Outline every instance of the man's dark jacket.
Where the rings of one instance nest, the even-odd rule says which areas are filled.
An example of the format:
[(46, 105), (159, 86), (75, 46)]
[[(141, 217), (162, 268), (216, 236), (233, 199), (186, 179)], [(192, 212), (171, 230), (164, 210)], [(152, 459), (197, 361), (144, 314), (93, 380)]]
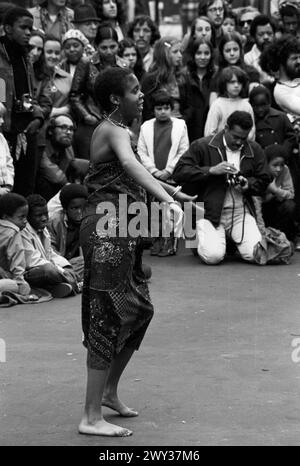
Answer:
[[(179, 184), (183, 186), (183, 191), (189, 194), (198, 194), (198, 201), (204, 202), (205, 218), (211, 221), (217, 227), (219, 224), (227, 188), (226, 181), (226, 175), (213, 175), (209, 173), (210, 167), (215, 166), (223, 161), (227, 161), (226, 150), (223, 142), (224, 130), (214, 136), (199, 139), (193, 142), (190, 147), (182, 156), (175, 167), (172, 178)], [(244, 194), (244, 199), (250, 210), (254, 214), (253, 202), (251, 196), (258, 196), (264, 193), (268, 185), (272, 180), (262, 148), (256, 142), (247, 141), (242, 148), (241, 152), (240, 169), (241, 174), (248, 180), (249, 188)]]

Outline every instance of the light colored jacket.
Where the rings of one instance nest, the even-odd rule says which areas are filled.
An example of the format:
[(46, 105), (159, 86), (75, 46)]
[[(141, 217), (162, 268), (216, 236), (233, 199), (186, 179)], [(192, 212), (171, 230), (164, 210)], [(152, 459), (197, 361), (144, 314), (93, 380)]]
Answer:
[(6, 186), (12, 189), (14, 182), (14, 169), (13, 160), (10, 154), (10, 151), (7, 142), (2, 133), (0, 133), (0, 187)]
[[(172, 117), (171, 119), (173, 124), (171, 134), (171, 141), (172, 143), (165, 169), (167, 171), (172, 175), (175, 165), (181, 156), (189, 147), (189, 142), (186, 124), (184, 120)], [(155, 165), (154, 152), (154, 128), (155, 118), (153, 118), (144, 122), (141, 128), (138, 143), (138, 153), (144, 166), (151, 174), (158, 170)]]
[(42, 240), (35, 229), (28, 223), (21, 233), (24, 247), (26, 266), (26, 271), (34, 267), (45, 265), (49, 263), (49, 262), (57, 266), (63, 267), (70, 266), (70, 263), (65, 258), (58, 254), (54, 251), (51, 245), (51, 240), (50, 235), (46, 227), (42, 232)]
[(17, 283), (25, 282), (24, 278), (25, 268), (26, 265), (25, 260), (24, 249), (22, 240), (20, 230), (15, 224), (9, 221), (4, 219), (0, 219), (0, 266), (4, 271), (8, 272), (12, 275), (12, 279), (16, 280)]

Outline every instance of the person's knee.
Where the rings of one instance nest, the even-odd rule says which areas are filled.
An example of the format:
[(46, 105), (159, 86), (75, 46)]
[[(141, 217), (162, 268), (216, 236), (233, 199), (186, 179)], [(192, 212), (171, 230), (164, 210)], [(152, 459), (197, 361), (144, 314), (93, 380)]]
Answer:
[(62, 280), (62, 276), (55, 266), (54, 264), (49, 263), (42, 266), (41, 267), (44, 277), (48, 280), (52, 282), (61, 282)]
[(222, 262), (224, 258), (225, 254), (225, 251), (220, 249), (219, 250), (215, 249), (210, 251), (205, 250), (201, 245), (199, 245), (197, 250), (199, 256), (202, 261), (208, 265), (216, 265)]

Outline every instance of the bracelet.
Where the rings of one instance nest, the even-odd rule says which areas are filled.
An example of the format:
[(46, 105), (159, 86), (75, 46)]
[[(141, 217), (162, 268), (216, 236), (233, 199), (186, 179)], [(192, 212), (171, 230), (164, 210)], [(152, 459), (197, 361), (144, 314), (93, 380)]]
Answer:
[(171, 195), (173, 198), (174, 200), (174, 196), (183, 188), (181, 186), (177, 186), (174, 191)]

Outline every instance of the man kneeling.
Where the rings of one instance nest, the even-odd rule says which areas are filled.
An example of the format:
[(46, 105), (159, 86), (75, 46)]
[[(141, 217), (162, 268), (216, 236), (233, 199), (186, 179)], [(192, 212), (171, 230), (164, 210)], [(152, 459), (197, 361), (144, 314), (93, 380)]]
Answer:
[(264, 193), (271, 179), (268, 169), (264, 152), (258, 144), (247, 140), (248, 135), (253, 125), (252, 117), (249, 113), (242, 111), (235, 111), (229, 116), (225, 129), (218, 134), (194, 141), (178, 162), (173, 173), (174, 180), (184, 186), (184, 192), (198, 193), (198, 200), (204, 202), (205, 218), (197, 221), (198, 253), (201, 259), (208, 264), (217, 264), (223, 260), (226, 252), (226, 236), (232, 239), (243, 259), (252, 262), (254, 246), (262, 239), (255, 218), (252, 197)]

